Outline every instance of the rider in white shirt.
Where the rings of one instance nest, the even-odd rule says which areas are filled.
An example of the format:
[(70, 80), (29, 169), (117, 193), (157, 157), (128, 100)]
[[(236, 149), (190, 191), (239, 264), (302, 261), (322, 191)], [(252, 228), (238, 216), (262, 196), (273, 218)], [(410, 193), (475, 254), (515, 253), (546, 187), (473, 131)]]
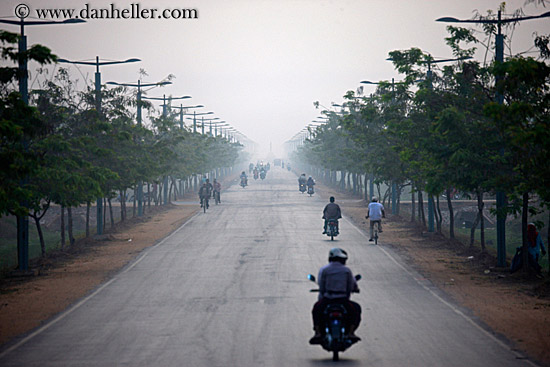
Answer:
[(377, 224), (378, 226), (378, 230), (380, 233), (382, 232), (381, 219), (385, 217), (385, 213), (383, 205), (379, 203), (377, 197), (373, 197), (371, 203), (369, 203), (367, 216), (364, 218), (369, 219), (370, 217), (370, 237), (369, 241), (373, 241), (373, 237), (374, 225)]

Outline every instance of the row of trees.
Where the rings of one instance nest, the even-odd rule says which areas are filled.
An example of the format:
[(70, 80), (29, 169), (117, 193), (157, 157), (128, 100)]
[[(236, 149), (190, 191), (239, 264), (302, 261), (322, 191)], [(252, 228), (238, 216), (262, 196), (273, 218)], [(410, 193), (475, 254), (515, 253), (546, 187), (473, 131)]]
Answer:
[[(425, 224), (422, 193), (426, 193), (433, 198), (438, 231), (442, 231), (438, 197), (446, 193), (450, 215), (450, 236), (454, 237), (454, 221), (451, 191), (458, 190), (477, 198), (478, 214), (471, 233), (472, 246), (475, 228), (481, 226), (481, 247), (485, 250), (483, 217), (484, 195), (506, 192), (508, 200), (504, 214), (522, 214), (524, 246), (527, 246), (526, 231), (528, 216), (550, 205), (550, 66), (533, 58), (511, 57), (504, 62), (484, 65), (476, 61), (464, 60), (465, 56), (473, 55), (475, 48), (464, 48), (478, 42), (471, 30), (449, 27), (450, 36), (446, 39), (456, 57), (464, 59), (433, 73), (426, 72), (434, 58), (417, 48), (390, 52), (396, 70), (406, 76), (401, 83), (380, 83), (375, 93), (365, 97), (361, 90), (348, 92), (341, 111), (323, 111), (327, 118), (327, 123), (310, 130), (309, 138), (295, 151), (295, 159), (321, 169), (329, 175), (335, 171), (362, 174), (372, 178), (375, 184), (383, 183), (396, 189), (399, 195), (405, 186), (411, 186), (414, 206), (415, 192), (418, 196), (420, 220)], [(541, 57), (548, 57), (542, 44)]]
[[(31, 93), (29, 106), (25, 104), (13, 87), (20, 76), (17, 67), (1, 67), (0, 72), (0, 128), (2, 135), (0, 142), (0, 215), (30, 216), (34, 219), (41, 240), (42, 254), (46, 252), (39, 221), (53, 204), (61, 205), (62, 214), (66, 208), (68, 219), (69, 242), (75, 241), (72, 232), (72, 208), (87, 204), (86, 232), (88, 236), (90, 206), (98, 198), (106, 198), (112, 213), (111, 200), (116, 197), (126, 198), (126, 190), (137, 188), (138, 183), (144, 183), (149, 190), (153, 184), (155, 193), (168, 192), (175, 195), (178, 191), (177, 180), (189, 182), (189, 177), (207, 173), (219, 174), (235, 164), (242, 152), (241, 145), (218, 136), (197, 134), (180, 127), (172, 116), (151, 118), (151, 126), (137, 125), (133, 111), (136, 106), (136, 97), (123, 88), (103, 89), (101, 114), (96, 109), (94, 90), (78, 91), (67, 70), (59, 68), (54, 77), (41, 83), (41, 87)], [(18, 39), (17, 35), (0, 31), (3, 60), (16, 62), (21, 57), (44, 64), (55, 62), (56, 58), (48, 49), (40, 46), (33, 46), (25, 56), (17, 53), (14, 46)], [(125, 200), (121, 199), (121, 221), (126, 217)], [(148, 201), (160, 202), (159, 196), (150, 194)], [(152, 112), (152, 105), (143, 102), (143, 107)], [(62, 232), (62, 245), (66, 235)]]

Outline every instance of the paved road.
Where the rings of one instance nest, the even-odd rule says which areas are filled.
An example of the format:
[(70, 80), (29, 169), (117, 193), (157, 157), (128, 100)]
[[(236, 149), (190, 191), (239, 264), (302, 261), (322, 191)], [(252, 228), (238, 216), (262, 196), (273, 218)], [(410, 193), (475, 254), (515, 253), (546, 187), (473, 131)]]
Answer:
[(341, 222), (341, 235), (333, 242), (321, 235), (321, 213), (326, 201), (318, 196), (309, 197), (298, 192), (296, 176), (275, 166), (264, 182), (252, 180), (245, 190), (235, 185), (222, 195), (222, 204), (194, 217), (169, 238), (145, 252), (108, 283), (42, 328), (0, 352), (0, 366), (206, 366), (325, 366), (333, 363), (329, 353), (307, 343), (312, 333), (310, 310), (317, 296), (308, 290), (314, 285), (305, 279), (307, 273), (317, 273), (319, 267), (326, 263), (328, 250), (335, 245), (348, 249), (352, 271), (363, 275), (360, 285), (362, 292), (353, 298), (364, 306), (363, 321), (358, 331), (363, 340), (341, 355), (342, 364), (349, 366), (500, 366), (528, 366), (530, 362), (518, 358), (508, 347), (467, 317), (466, 313), (445, 300), (428, 282), (402, 264), (401, 260), (386, 247), (369, 244), (365, 236), (346, 219)]

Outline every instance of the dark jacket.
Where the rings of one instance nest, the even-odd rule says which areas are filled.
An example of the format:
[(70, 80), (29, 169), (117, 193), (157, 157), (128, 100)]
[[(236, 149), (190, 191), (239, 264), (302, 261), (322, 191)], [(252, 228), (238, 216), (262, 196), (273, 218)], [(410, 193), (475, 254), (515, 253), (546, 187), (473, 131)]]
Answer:
[(207, 184), (202, 186), (201, 187), (199, 191), (199, 197), (202, 198), (209, 198), (211, 195), (211, 188), (212, 186)]
[(324, 209), (323, 214), (323, 219), (338, 219), (342, 218), (341, 216), (341, 212), (340, 208), (337, 204), (333, 203), (328, 203)]

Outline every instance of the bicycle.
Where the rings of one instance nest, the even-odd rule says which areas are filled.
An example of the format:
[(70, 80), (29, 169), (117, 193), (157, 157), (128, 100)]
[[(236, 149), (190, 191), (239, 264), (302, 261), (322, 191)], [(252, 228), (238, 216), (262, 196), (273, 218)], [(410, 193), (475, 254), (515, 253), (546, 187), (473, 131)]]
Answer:
[[(371, 238), (369, 239), (369, 243), (370, 242), (374, 241), (374, 244), (377, 245), (378, 243), (379, 234), (381, 225), (381, 219), (379, 220), (372, 221), (370, 222), (371, 230)], [(369, 215), (364, 218), (369, 219)]]
[(201, 207), (203, 208), (203, 212), (206, 213), (207, 208), (208, 204), (208, 200), (205, 198), (201, 198)]

